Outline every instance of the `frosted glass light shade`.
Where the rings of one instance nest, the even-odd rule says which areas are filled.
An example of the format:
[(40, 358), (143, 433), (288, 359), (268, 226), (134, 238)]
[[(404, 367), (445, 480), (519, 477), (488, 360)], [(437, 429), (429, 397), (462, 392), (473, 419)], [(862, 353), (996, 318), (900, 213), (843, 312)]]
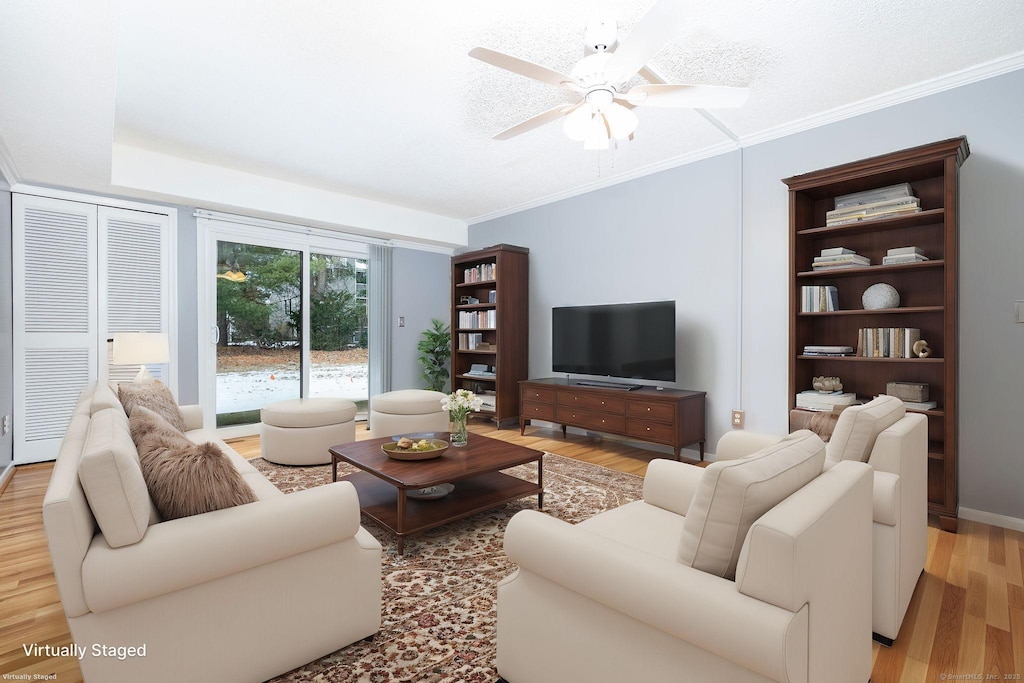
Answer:
[(619, 140), (627, 139), (637, 129), (639, 122), (638, 117), (629, 109), (617, 103), (612, 102), (604, 109), (603, 113), (607, 121), (611, 136)]
[(603, 150), (609, 148), (609, 135), (608, 126), (605, 117), (599, 113), (594, 116), (588, 128), (587, 134), (584, 144), (584, 150)]
[(136, 333), (115, 333), (113, 339), (113, 355), (112, 362), (117, 365), (143, 365), (135, 379), (136, 382), (150, 382), (155, 381), (144, 365), (166, 363), (170, 361), (168, 334), (164, 333), (155, 333), (140, 332)]
[(577, 141), (585, 141), (593, 116), (591, 108), (587, 104), (583, 104), (567, 115), (563, 123), (563, 130), (570, 139)]

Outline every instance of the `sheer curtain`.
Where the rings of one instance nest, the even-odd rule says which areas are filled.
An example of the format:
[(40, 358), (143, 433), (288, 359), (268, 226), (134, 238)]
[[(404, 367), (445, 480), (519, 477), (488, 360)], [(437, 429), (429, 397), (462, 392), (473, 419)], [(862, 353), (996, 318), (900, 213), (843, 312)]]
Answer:
[(391, 292), (393, 248), (389, 245), (370, 243), (368, 247), (369, 266), (368, 271), (369, 312), (368, 317), (369, 397), (391, 390)]

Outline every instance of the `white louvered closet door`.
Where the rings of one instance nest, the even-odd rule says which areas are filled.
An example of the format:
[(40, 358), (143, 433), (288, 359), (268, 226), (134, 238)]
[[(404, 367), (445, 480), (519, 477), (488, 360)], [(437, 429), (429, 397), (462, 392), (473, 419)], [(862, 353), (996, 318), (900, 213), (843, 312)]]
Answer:
[(15, 465), (55, 458), (79, 393), (97, 375), (96, 207), (88, 204), (17, 194), (13, 194), (13, 246), (15, 438)]
[[(139, 370), (139, 366), (113, 365), (111, 337), (117, 332), (169, 332), (169, 307), (167, 297), (170, 290), (167, 258), (170, 235), (168, 215), (99, 206), (99, 234), (100, 320), (102, 359), (99, 377), (116, 381), (131, 381)], [(168, 364), (146, 366), (156, 379), (168, 384)]]

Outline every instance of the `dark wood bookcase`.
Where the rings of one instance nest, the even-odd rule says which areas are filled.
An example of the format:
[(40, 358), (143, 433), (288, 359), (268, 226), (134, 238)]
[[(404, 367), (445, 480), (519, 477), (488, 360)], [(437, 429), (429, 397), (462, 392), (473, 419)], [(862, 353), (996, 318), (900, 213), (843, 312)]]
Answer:
[[(519, 381), (527, 378), (528, 369), (529, 295), (529, 249), (518, 246), (500, 244), (484, 249), (452, 256), (452, 324), (451, 384), (454, 390), (460, 388), (493, 392), (495, 403), (493, 412), (485, 408), (480, 414), (489, 416), (500, 426), (505, 420), (519, 420)], [(494, 324), (460, 324), (460, 314), (469, 313), (487, 315), (490, 311), (495, 317)], [(491, 377), (469, 375), (474, 364), (495, 369)], [(483, 346), (469, 349), (464, 336), (478, 334)], [(462, 303), (466, 298), (476, 299), (478, 303)]]
[[(960, 137), (784, 179), (789, 189), (790, 264), (789, 293), (789, 402), (792, 410), (797, 393), (811, 388), (813, 376), (839, 376), (845, 390), (865, 400), (885, 392), (888, 381), (922, 382), (929, 384), (929, 398), (939, 403), (935, 409), (922, 411), (928, 418), (928, 496), (930, 512), (938, 515), (943, 529), (956, 531), (958, 494), (957, 479), (958, 172), (969, 153), (967, 138)], [(839, 345), (857, 348), (859, 328), (919, 328), (932, 351), (928, 358), (819, 357), (802, 355), (805, 345)], [(835, 208), (835, 196), (890, 186), (908, 182), (920, 201), (921, 212), (886, 218), (868, 219), (842, 225), (826, 226), (826, 212)], [(812, 261), (822, 250), (842, 246), (869, 258), (872, 266), (813, 272)], [(808, 313), (801, 312), (801, 287), (805, 285), (830, 285), (838, 288), (838, 311)], [(862, 293), (874, 283), (888, 283), (900, 294), (899, 308), (863, 310)], [(889, 248), (918, 246), (930, 260), (900, 265), (880, 265)]]

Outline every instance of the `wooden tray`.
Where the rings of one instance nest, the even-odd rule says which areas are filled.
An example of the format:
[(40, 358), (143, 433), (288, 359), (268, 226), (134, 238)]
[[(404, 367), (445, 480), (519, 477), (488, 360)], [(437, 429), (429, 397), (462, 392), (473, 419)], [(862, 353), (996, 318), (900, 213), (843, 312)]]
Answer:
[(407, 449), (399, 449), (396, 442), (385, 443), (381, 445), (381, 449), (386, 453), (389, 458), (399, 460), (410, 461), (431, 459), (439, 457), (449, 448), (449, 443), (445, 441), (437, 439), (429, 439), (434, 448), (427, 450), (415, 451)]

